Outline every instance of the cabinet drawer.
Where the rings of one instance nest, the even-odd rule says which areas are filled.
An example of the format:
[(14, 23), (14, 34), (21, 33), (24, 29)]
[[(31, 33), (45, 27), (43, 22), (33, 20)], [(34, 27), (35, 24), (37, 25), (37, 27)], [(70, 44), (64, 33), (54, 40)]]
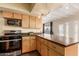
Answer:
[(61, 54), (64, 55), (65, 51), (63, 50), (65, 50), (64, 46), (61, 46), (52, 42), (48, 42), (48, 47), (55, 50), (56, 51)]

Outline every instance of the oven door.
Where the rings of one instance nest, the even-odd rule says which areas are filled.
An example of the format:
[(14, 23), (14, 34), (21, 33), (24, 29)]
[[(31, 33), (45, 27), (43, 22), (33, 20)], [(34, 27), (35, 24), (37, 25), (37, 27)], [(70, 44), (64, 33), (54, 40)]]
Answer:
[(4, 40), (4, 42), (0, 42), (0, 53), (12, 52), (13, 51), (21, 50), (21, 40), (16, 39), (14, 40)]
[(10, 41), (9, 44), (9, 50), (17, 50), (21, 49), (21, 40), (15, 39), (13, 40), (15, 41)]

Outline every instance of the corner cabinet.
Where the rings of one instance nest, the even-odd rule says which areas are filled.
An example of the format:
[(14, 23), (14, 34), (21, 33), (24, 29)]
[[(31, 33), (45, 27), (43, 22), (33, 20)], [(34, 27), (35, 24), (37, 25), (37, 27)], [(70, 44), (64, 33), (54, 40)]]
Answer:
[(25, 28), (29, 28), (30, 24), (29, 20), (30, 22), (29, 17), (29, 15), (23, 15), (22, 18), (22, 27)]

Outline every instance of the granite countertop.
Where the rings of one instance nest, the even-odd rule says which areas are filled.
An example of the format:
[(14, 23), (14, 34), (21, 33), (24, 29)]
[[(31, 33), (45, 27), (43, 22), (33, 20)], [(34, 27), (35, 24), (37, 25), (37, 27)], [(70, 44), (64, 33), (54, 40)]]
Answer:
[(64, 46), (69, 46), (73, 44), (79, 43), (79, 40), (72, 38), (68, 38), (63, 36), (59, 36), (47, 34), (38, 34), (40, 35), (36, 35), (38, 36), (45, 39), (49, 40), (53, 42), (58, 43)]

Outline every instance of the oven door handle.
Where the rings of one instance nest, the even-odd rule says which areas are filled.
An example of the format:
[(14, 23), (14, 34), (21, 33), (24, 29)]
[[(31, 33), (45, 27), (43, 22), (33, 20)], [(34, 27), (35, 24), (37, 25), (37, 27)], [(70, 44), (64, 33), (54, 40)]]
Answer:
[(18, 41), (22, 39), (14, 39), (12, 40), (0, 40), (0, 42), (7, 42), (14, 41)]

